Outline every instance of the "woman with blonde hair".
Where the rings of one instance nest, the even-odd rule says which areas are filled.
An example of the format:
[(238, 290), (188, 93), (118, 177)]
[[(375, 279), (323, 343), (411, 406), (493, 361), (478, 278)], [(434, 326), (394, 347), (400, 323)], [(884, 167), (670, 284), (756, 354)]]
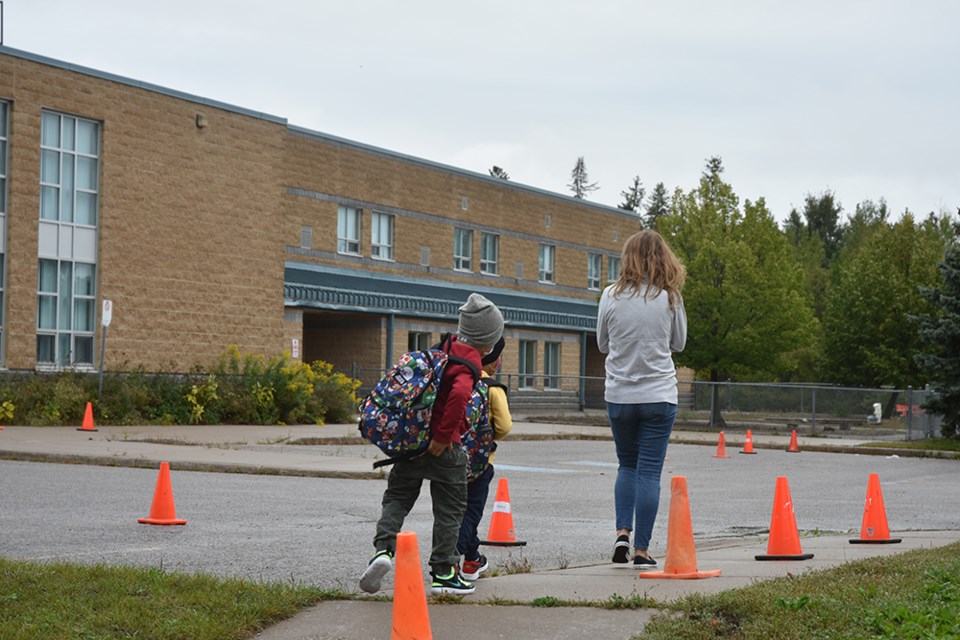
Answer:
[(687, 271), (659, 233), (649, 229), (638, 232), (626, 240), (621, 253), (621, 272), (617, 280), (603, 291), (598, 309), (597, 338), (600, 351), (605, 354), (605, 400), (619, 464), (614, 491), (617, 540), (614, 548), (613, 563), (630, 562), (630, 535), (633, 531), (633, 565), (638, 569), (656, 568), (657, 562), (647, 553), (660, 500), (660, 480), (668, 442), (677, 412), (677, 382), (672, 353), (682, 351), (686, 341), (687, 322), (681, 292)]

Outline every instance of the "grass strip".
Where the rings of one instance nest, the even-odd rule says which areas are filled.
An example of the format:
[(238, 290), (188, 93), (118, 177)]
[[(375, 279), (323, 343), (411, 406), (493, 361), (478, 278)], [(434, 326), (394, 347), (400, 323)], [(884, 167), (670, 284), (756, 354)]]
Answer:
[(710, 596), (690, 596), (674, 603), (673, 611), (655, 617), (644, 629), (643, 640), (700, 640), (726, 638), (741, 640), (850, 640), (868, 638), (883, 640), (913, 640), (943, 638), (960, 638), (960, 542), (940, 548), (916, 550), (896, 556), (863, 560), (831, 569), (768, 581)]
[(265, 626), (291, 616), (303, 608), (322, 600), (343, 597), (340, 593), (307, 586), (219, 578), (207, 575), (169, 573), (161, 569), (16, 561), (0, 558), (0, 638), (11, 640), (66, 638), (81, 640), (106, 640), (135, 638), (149, 640), (240, 640), (248, 638)]

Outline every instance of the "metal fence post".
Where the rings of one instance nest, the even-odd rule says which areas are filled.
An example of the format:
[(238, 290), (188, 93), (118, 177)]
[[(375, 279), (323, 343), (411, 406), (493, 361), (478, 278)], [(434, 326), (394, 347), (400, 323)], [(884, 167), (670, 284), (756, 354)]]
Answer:
[(913, 439), (912, 435), (913, 427), (912, 413), (913, 399), (913, 387), (908, 385), (907, 390), (907, 439), (908, 441)]

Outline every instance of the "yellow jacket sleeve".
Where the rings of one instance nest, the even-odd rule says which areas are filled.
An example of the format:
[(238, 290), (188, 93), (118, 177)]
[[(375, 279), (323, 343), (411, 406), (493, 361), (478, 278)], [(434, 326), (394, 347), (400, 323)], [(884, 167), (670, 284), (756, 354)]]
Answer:
[[(494, 386), (490, 386), (488, 394), (489, 402), (489, 415), (494, 427), (494, 440), (500, 440), (506, 437), (510, 432), (512, 428), (512, 419), (509, 407), (507, 396), (504, 389)], [(489, 377), (485, 372), (482, 377)]]

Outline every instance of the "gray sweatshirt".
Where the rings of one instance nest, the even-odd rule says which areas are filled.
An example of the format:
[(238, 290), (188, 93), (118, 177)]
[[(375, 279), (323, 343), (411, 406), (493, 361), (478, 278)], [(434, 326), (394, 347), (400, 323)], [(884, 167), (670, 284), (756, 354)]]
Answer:
[(687, 321), (682, 298), (670, 310), (668, 294), (663, 290), (655, 297), (644, 298), (645, 285), (638, 291), (626, 289), (615, 299), (612, 294), (613, 284), (603, 291), (599, 304), (597, 328), (597, 339), (599, 350), (607, 355), (605, 362), (606, 379), (605, 386), (605, 401), (619, 404), (633, 404), (663, 402), (676, 404), (678, 399), (676, 373), (671, 353), (682, 351), (686, 345)]

